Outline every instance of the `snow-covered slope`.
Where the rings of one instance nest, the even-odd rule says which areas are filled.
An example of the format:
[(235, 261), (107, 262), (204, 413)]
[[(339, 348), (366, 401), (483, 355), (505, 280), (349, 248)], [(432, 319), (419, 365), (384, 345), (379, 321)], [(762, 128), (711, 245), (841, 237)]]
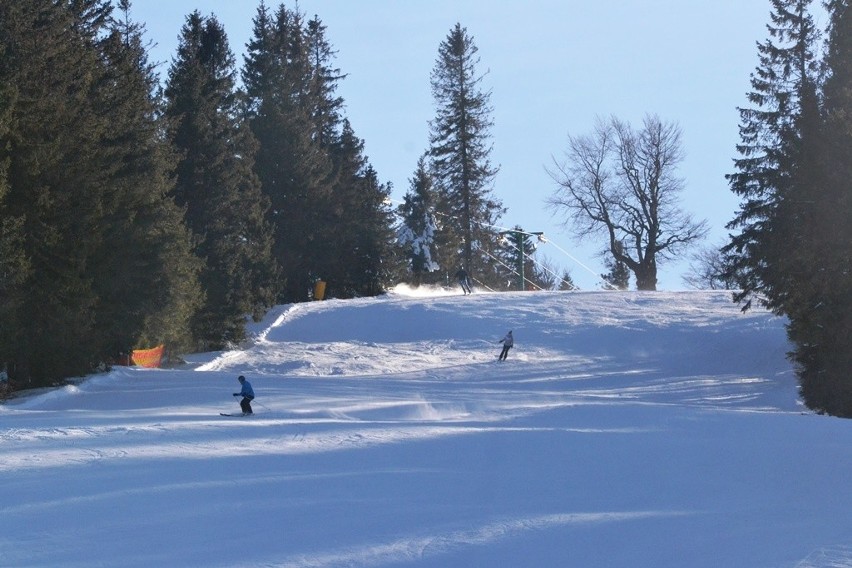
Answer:
[[(632, 293), (594, 292), (414, 296), (401, 289), (382, 298), (280, 306), (253, 329), (254, 341), (243, 350), (194, 356), (184, 368), (164, 370), (120, 369), (50, 393), (16, 399), (0, 407), (0, 566), (374, 566), (789, 567), (852, 565), (852, 496), (847, 488), (852, 439), (848, 421), (814, 416), (799, 405), (781, 320), (763, 312), (740, 313), (724, 292)], [(247, 375), (258, 395), (253, 418), (226, 418), (218, 412), (236, 410), (237, 374)], [(498, 340), (511, 328), (517, 340), (507, 362), (497, 362)]]

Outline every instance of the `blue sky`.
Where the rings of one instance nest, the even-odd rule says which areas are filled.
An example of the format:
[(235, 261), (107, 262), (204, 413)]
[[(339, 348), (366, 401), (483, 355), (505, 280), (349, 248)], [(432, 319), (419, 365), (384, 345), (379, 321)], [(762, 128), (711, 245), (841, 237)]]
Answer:
[[(731, 172), (740, 121), (736, 108), (745, 105), (750, 75), (757, 63), (756, 42), (765, 40), (770, 8), (769, 0), (532, 0), (522, 3), (494, 0), (301, 0), (297, 7), (309, 17), (317, 14), (327, 28), (327, 37), (337, 52), (336, 65), (347, 75), (338, 92), (345, 99), (347, 115), (382, 181), (393, 183), (395, 200), (404, 196), (418, 158), (428, 145), (428, 122), (436, 114), (429, 81), (440, 44), (457, 22), (467, 29), (479, 49), (480, 71), (487, 73), (482, 86), (491, 90), (494, 115), (492, 162), (500, 167), (492, 192), (508, 209), (500, 224), (545, 232), (551, 242), (539, 248), (539, 258), (547, 257), (558, 270), (567, 269), (583, 289), (596, 289), (603, 271), (600, 240), (577, 243), (561, 217), (545, 205), (557, 186), (545, 170), (567, 149), (567, 136), (591, 133), (596, 117), (613, 115), (638, 127), (646, 113), (680, 124), (686, 157), (678, 173), (686, 181), (681, 206), (712, 226), (707, 243), (721, 243), (738, 204), (723, 176)], [(215, 14), (226, 31), (240, 66), (259, 0), (135, 0), (132, 17), (146, 24), (149, 39), (156, 44), (151, 59), (164, 62), (159, 74), (165, 78), (186, 15), (197, 9), (204, 15)], [(687, 263), (671, 263), (660, 266), (659, 289), (680, 289)], [(267, 0), (268, 7), (276, 8), (281, 2)]]

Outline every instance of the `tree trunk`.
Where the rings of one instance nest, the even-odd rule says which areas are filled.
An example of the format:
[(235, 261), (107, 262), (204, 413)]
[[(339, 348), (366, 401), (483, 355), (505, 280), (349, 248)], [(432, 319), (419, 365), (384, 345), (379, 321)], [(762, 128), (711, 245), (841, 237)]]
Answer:
[(641, 291), (656, 291), (657, 279), (657, 270), (655, 265), (653, 266), (644, 266), (634, 271), (637, 289)]

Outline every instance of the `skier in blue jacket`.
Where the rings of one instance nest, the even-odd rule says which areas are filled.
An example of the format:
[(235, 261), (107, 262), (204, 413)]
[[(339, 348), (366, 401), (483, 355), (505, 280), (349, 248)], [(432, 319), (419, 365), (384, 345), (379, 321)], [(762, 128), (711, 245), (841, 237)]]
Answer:
[(242, 375), (237, 378), (242, 387), (240, 393), (233, 393), (233, 396), (241, 396), (243, 397), (240, 403), (241, 408), (244, 415), (249, 415), (253, 414), (250, 402), (255, 398), (254, 392), (250, 383)]

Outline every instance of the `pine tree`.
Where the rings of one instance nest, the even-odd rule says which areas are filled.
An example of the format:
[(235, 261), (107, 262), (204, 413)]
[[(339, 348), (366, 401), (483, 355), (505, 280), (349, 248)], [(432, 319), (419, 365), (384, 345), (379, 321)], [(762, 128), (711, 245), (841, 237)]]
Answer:
[(786, 279), (791, 273), (791, 260), (794, 264), (801, 255), (790, 253), (790, 244), (803, 241), (795, 233), (802, 225), (795, 220), (803, 200), (794, 193), (808, 183), (806, 176), (815, 172), (803, 154), (802, 129), (813, 123), (815, 96), (815, 57), (813, 53), (816, 31), (807, 9), (812, 0), (772, 0), (771, 25), (767, 26), (771, 38), (758, 45), (759, 65), (751, 79), (752, 89), (748, 98), (755, 107), (741, 109), (740, 143), (737, 148), (740, 156), (735, 162), (737, 172), (728, 176), (731, 190), (742, 198), (740, 209), (727, 228), (739, 231), (724, 248), (728, 270), (727, 278), (736, 279), (742, 291), (734, 295), (747, 309), (756, 296), (765, 305), (783, 313), (784, 291), (793, 289)]
[(111, 127), (102, 141), (112, 155), (111, 162), (116, 165), (112, 191), (104, 201), (104, 241), (94, 260), (100, 274), (94, 284), (102, 305), (97, 314), (96, 327), (102, 332), (104, 352), (113, 357), (130, 349), (165, 344), (170, 352), (185, 352), (193, 347), (190, 319), (199, 307), (201, 294), (197, 279), (201, 263), (192, 253), (191, 234), (183, 224), (183, 212), (168, 195), (173, 186), (171, 172), (174, 165), (171, 152), (157, 120), (158, 103), (154, 94), (159, 85), (154, 66), (150, 64), (143, 38), (144, 27), (130, 19), (130, 0), (118, 0), (119, 16), (113, 20), (103, 46), (104, 59), (107, 65), (102, 107), (109, 113)]
[(490, 129), (492, 125), (490, 101), (490, 92), (480, 90), (483, 77), (476, 70), (479, 60), (473, 39), (460, 24), (456, 25), (439, 47), (439, 55), (431, 75), (432, 94), (437, 107), (435, 119), (430, 123), (430, 143), (431, 171), (439, 194), (444, 236), (446, 247), (442, 254), (445, 270), (451, 269), (455, 263), (463, 265), (471, 275), (492, 283), (500, 278), (491, 258), (499, 240), (493, 226), (504, 211), (501, 204), (491, 196), (491, 184), (498, 170), (490, 164)]
[(631, 272), (628, 266), (621, 260), (623, 245), (620, 241), (616, 243), (615, 247), (619, 254), (606, 257), (605, 265), (608, 269), (608, 273), (600, 275), (608, 287), (620, 290), (627, 290), (629, 287), (629, 280)]
[(337, 142), (342, 134), (341, 127), (343, 122), (342, 113), (344, 100), (336, 94), (338, 82), (346, 77), (339, 69), (332, 66), (335, 53), (326, 37), (326, 27), (316, 15), (307, 24), (304, 34), (304, 44), (306, 51), (306, 62), (309, 75), (307, 80), (308, 86), (307, 98), (310, 102), (310, 113), (313, 126), (313, 137), (322, 148), (329, 148)]
[(852, 417), (852, 381), (848, 375), (852, 364), (852, 272), (852, 166), (852, 12), (848, 0), (833, 0), (826, 3), (830, 19), (824, 64), (826, 76), (822, 91), (822, 121), (816, 143), (813, 136), (802, 140), (811, 146), (809, 154), (820, 162), (820, 174), (812, 177), (806, 194), (801, 197), (803, 232), (808, 237), (800, 248), (801, 269), (794, 272), (786, 312), (789, 316), (789, 335), (796, 346), (793, 356), (798, 365), (803, 398), (809, 407), (836, 415)]
[(439, 270), (436, 254), (435, 241), (439, 226), (435, 213), (435, 200), (432, 179), (428, 172), (425, 155), (420, 157), (413, 177), (409, 180), (410, 186), (403, 199), (403, 203), (398, 208), (398, 214), (401, 220), (397, 233), (398, 244), (402, 247), (412, 283), (417, 286), (431, 280), (428, 275)]
[(262, 189), (271, 201), (270, 218), (275, 228), (273, 254), (282, 270), (282, 289), (278, 300), (286, 302), (308, 300), (314, 281), (323, 277), (322, 266), (317, 263), (327, 252), (327, 244), (324, 239), (329, 229), (330, 205), (334, 176), (331, 160), (314, 135), (314, 113), (310, 97), (312, 76), (301, 15), (281, 5), (273, 16), (262, 2), (254, 19), (253, 37), (250, 42), (243, 71), (243, 80), (246, 91), (246, 108), (252, 131), (259, 144), (256, 163), (256, 170)]
[(577, 286), (575, 285), (570, 272), (566, 270), (564, 271), (559, 284), (558, 289), (561, 291), (568, 291), (577, 289)]
[(13, 347), (15, 335), (26, 320), (21, 310), (25, 292), (23, 285), (30, 276), (30, 265), (25, 248), (24, 219), (22, 215), (13, 215), (6, 201), (10, 190), (8, 178), (10, 156), (3, 150), (9, 146), (15, 103), (15, 93), (6, 56), (6, 45), (0, 42), (0, 157), (0, 226), (0, 323), (0, 362), (16, 360), (16, 353)]
[(108, 191), (112, 167), (99, 143), (109, 128), (109, 119), (98, 106), (97, 93), (104, 70), (97, 47), (106, 2), (55, 3), (26, 1), (0, 3), (0, 33), (6, 54), (2, 63), (7, 95), (12, 94), (11, 129), (0, 149), (0, 163), (7, 163), (8, 192), (4, 198), (4, 232), (12, 228), (15, 242), (21, 244), (30, 269), (13, 295), (15, 313), (5, 325), (16, 326), (4, 350), (10, 354), (10, 371), (21, 383), (42, 384), (87, 372), (98, 358), (99, 337), (94, 323), (99, 301), (92, 281), (98, 274), (91, 269), (90, 261), (103, 239), (102, 200)]
[(543, 288), (541, 281), (548, 278), (541, 278), (538, 274), (539, 270), (532, 257), (537, 248), (533, 238), (533, 234), (525, 231), (519, 226), (515, 226), (513, 229), (502, 233), (501, 246), (495, 251), (494, 260), (496, 261), (495, 270), (497, 274), (497, 288), (504, 290), (523, 290)]
[(392, 214), (388, 206), (390, 187), (380, 183), (377, 174), (363, 154), (364, 142), (356, 136), (348, 120), (344, 119), (338, 142), (331, 149), (331, 158), (337, 170), (335, 185), (328, 204), (331, 210), (324, 239), (328, 246), (322, 261), (322, 273), (327, 275), (331, 289), (337, 297), (347, 297), (373, 295), (383, 292), (389, 281), (391, 271), (390, 267), (393, 256)]
[(196, 11), (188, 16), (183, 28), (177, 56), (171, 67), (165, 92), (166, 100), (165, 115), (169, 122), (170, 139), (180, 153), (174, 194), (177, 204), (186, 208), (186, 221), (197, 239), (196, 255), (204, 260), (201, 281), (206, 301), (192, 323), (196, 336), (202, 340), (205, 348), (222, 348), (230, 342), (240, 342), (244, 337), (246, 315), (260, 317), (267, 307), (273, 303), (276, 292), (276, 272), (271, 253), (272, 234), (265, 217), (268, 202), (261, 192), (259, 182), (254, 173), (255, 140), (242, 121), (237, 105), (234, 61), (224, 29), (214, 17), (204, 18)]

